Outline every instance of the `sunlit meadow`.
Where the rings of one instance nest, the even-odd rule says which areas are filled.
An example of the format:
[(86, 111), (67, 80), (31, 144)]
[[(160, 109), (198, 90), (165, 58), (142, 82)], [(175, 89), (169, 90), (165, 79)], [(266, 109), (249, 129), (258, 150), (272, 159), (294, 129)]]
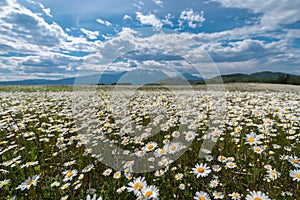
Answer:
[[(195, 88), (195, 93), (182, 91), (180, 98), (185, 99), (185, 104), (171, 91), (149, 87), (135, 93), (126, 110), (131, 114), (123, 118), (114, 116), (122, 114), (122, 109), (112, 111), (110, 106), (116, 99), (110, 98), (109, 90), (97, 91), (92, 99), (97, 102), (97, 106), (75, 111), (73, 93), (70, 88), (62, 88), (48, 89), (34, 88), (25, 92), (21, 90), (17, 91), (12, 88), (0, 92), (0, 199), (202, 199), (245, 199), (249, 200), (284, 199), (300, 199), (300, 132), (299, 128), (300, 110), (300, 97), (298, 91), (230, 91), (226, 93), (227, 106), (223, 108), (226, 112), (218, 126), (211, 128), (214, 114), (219, 111), (214, 106), (217, 100), (199, 88)], [(123, 149), (122, 160), (116, 159), (114, 163), (119, 163), (119, 169), (103, 161), (109, 152), (97, 152), (92, 149), (100, 144), (116, 145)], [(136, 174), (140, 159), (154, 170)], [(201, 148), (208, 139), (214, 142), (212, 149)], [(152, 118), (150, 113), (160, 112), (163, 108), (164, 112), (156, 115)], [(83, 98), (80, 103), (84, 104), (91, 100)], [(155, 125), (160, 130), (153, 130), (149, 124)], [(205, 157), (199, 156), (200, 148)], [(133, 134), (138, 130), (144, 130), (139, 134)], [(183, 124), (185, 129), (178, 128)], [(88, 117), (94, 114), (95, 118)], [(178, 158), (172, 159), (178, 154)]]

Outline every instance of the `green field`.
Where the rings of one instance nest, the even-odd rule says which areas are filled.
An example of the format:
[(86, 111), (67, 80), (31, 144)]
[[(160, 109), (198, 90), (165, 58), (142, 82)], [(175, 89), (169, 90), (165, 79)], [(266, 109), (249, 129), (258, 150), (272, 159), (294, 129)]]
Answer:
[[(180, 88), (175, 91), (161, 87), (151, 86), (134, 91), (128, 97), (129, 92), (123, 90), (114, 92), (115, 88), (102, 86), (89, 93), (83, 88), (75, 92), (71, 86), (62, 87), (38, 86), (16, 86), (0, 87), (0, 199), (88, 199), (94, 197), (106, 199), (271, 199), (300, 199), (300, 86), (245, 84), (229, 84), (224, 86), (228, 91), (220, 97), (211, 92), (207, 92), (203, 86), (196, 86), (191, 89)], [(113, 151), (117, 146), (119, 151)]]

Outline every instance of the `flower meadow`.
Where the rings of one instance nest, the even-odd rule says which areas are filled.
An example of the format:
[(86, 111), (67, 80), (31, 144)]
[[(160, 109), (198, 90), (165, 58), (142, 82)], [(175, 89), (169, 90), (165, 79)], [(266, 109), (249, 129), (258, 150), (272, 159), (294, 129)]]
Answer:
[(87, 97), (81, 92), (75, 99), (73, 91), (45, 91), (18, 92), (9, 91), (0, 93), (0, 199), (172, 199), (240, 199), (253, 200), (284, 199), (300, 199), (300, 97), (299, 92), (243, 91), (226, 91), (226, 106), (216, 106), (220, 100), (209, 93), (196, 89), (192, 92), (182, 89), (174, 95), (171, 90), (149, 89), (136, 91), (130, 98), (125, 98), (126, 95), (112, 95), (109, 90), (98, 91)]

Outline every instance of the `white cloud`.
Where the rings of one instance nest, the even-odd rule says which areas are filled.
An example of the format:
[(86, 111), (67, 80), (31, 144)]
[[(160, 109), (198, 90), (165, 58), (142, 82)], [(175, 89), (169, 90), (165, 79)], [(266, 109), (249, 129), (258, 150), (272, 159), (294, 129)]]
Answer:
[(287, 34), (287, 36), (286, 34), (287, 38), (292, 38), (292, 39), (296, 38), (300, 38), (300, 30), (298, 29), (288, 29), (286, 30)]
[(228, 42), (225, 46), (220, 42), (208, 45), (206, 49), (210, 54), (214, 58), (215, 62), (238, 62), (250, 60), (256, 60), (262, 62), (267, 62), (269, 58), (271, 58), (282, 54), (285, 50), (285, 44), (283, 41), (267, 43), (259, 40), (246, 39), (240, 41)]
[(112, 26), (112, 24), (108, 21), (101, 19), (97, 19), (96, 21), (101, 24), (108, 26)]
[[(1, 50), (6, 49), (12, 52), (39, 54), (45, 52), (57, 52), (62, 50), (71, 51), (93, 52), (95, 48), (102, 42), (98, 41), (91, 42), (83, 37), (76, 37), (68, 35), (68, 33), (64, 31), (62, 27), (53, 21), (48, 22), (42, 17), (21, 5), (14, 0), (10, 0), (8, 4), (0, 8), (0, 43), (2, 46)], [(86, 33), (90, 33), (94, 38), (97, 34), (97, 32), (92, 33), (85, 31)]]
[(49, 8), (45, 8), (45, 7), (42, 3), (38, 3), (42, 10), (47, 16), (52, 17), (53, 17), (51, 13), (51, 9)]
[[(35, 13), (13, 0), (11, 0), (0, 8), (0, 55), (0, 63), (2, 76), (14, 79), (18, 76), (26, 78), (40, 76), (47, 74), (51, 76), (55, 73), (63, 75), (70, 74), (70, 70), (74, 69), (78, 65), (82, 63), (83, 58), (71, 52), (94, 52), (97, 46), (101, 45), (100, 41), (89, 42), (86, 38), (70, 36), (57, 24), (53, 21), (45, 21), (43, 17), (39, 14)], [(6, 75), (3, 75), (4, 71), (3, 67), (10, 70), (10, 72), (6, 70)], [(94, 36), (98, 34), (85, 31), (87, 33), (94, 35)]]
[(162, 7), (163, 5), (163, 1), (161, 0), (152, 0), (156, 5)]
[[(0, 42), (12, 47), (13, 49), (18, 50), (24, 53), (28, 52), (39, 51), (45, 48), (54, 48), (61, 43), (61, 41), (67, 38), (67, 35), (59, 25), (55, 23), (48, 23), (41, 17), (24, 7), (17, 3), (17, 2), (13, 0), (9, 2), (7, 6), (1, 7), (3, 8), (0, 12), (0, 23), (4, 25), (0, 25)], [(6, 27), (10, 25), (10, 28)]]
[[(270, 31), (271, 24), (266, 28), (267, 22), (262, 20), (273, 15), (272, 11), (261, 8), (264, 12), (258, 10), (253, 12), (262, 13), (261, 24), (250, 25), (214, 33), (188, 33), (158, 34), (141, 38), (136, 30), (125, 28), (116, 36), (104, 42), (96, 40), (100, 32), (87, 30), (82, 27), (81, 31), (88, 37), (71, 36), (72, 29), (65, 31), (51, 19), (44, 20), (45, 15), (39, 15), (12, 0), (0, 7), (0, 54), (11, 52), (18, 54), (25, 54), (10, 57), (0, 56), (0, 74), (2, 79), (9, 74), (18, 74), (22, 77), (36, 77), (62, 75), (71, 75), (71, 70), (82, 69), (94, 70), (105, 67), (115, 59), (131, 50), (139, 50), (145, 48), (157, 48), (172, 52), (177, 55), (183, 55), (188, 62), (198, 63), (203, 72), (208, 74), (215, 69), (209, 55), (211, 55), (222, 71), (227, 73), (236, 72), (244, 72), (263, 69), (278, 69), (284, 71), (299, 72), (299, 49), (288, 48), (294, 38), (299, 38), (299, 30), (283, 28), (280, 32)], [(160, 19), (153, 14), (145, 14), (136, 11), (136, 17), (143, 25), (150, 25), (157, 29), (161, 29), (164, 24), (172, 25), (173, 14), (168, 14)], [(192, 28), (201, 26), (205, 20), (203, 12), (198, 13), (190, 9), (181, 12), (181, 23)], [(173, 65), (175, 69), (186, 67), (178, 61), (170, 62), (163, 61), (159, 63), (151, 59), (142, 63), (146, 66)], [(277, 16), (274, 23), (278, 26), (282, 23), (289, 23), (289, 20), (293, 21), (298, 17), (293, 17), (285, 22), (279, 22), (287, 16), (296, 16), (294, 7), (291, 12), (281, 12), (282, 16)], [(128, 62), (110, 68), (118, 70), (124, 70), (133, 64)], [(251, 39), (252, 35), (268, 37), (272, 41), (264, 42), (257, 39)], [(284, 5), (274, 10), (285, 10)], [(132, 18), (128, 15), (124, 15), (123, 20)], [(108, 25), (107, 21), (100, 20), (104, 25)], [(92, 53), (83, 57), (83, 53)], [(95, 63), (102, 63), (102, 67)], [(95, 40), (90, 42), (87, 38)], [(243, 7), (250, 6), (246, 3)], [(76, 56), (76, 51), (81, 54)]]
[(171, 20), (172, 19), (175, 17), (171, 15), (173, 14), (169, 13), (164, 17), (166, 18), (162, 20), (163, 23), (168, 25), (173, 26), (173, 24)]
[(202, 10), (200, 13), (196, 12), (195, 13), (193, 9), (186, 9), (181, 12), (179, 19), (179, 25), (182, 26), (184, 22), (187, 22), (189, 27), (192, 28), (196, 28), (202, 26), (202, 25), (205, 20), (204, 13)]
[[(203, 75), (215, 74), (218, 69), (213, 62), (217, 64), (221, 71), (225, 73), (236, 72), (245, 72), (257, 69), (257, 71), (264, 70), (288, 71), (290, 69), (294, 71), (298, 68), (290, 66), (286, 68), (290, 63), (299, 64), (300, 59), (297, 53), (289, 52), (287, 40), (283, 39), (272, 42), (266, 42), (259, 40), (250, 39), (245, 36), (248, 30), (255, 31), (256, 29), (246, 29), (226, 31), (212, 34), (206, 33), (193, 34), (189, 33), (158, 34), (147, 37), (139, 37), (136, 31), (126, 28), (117, 36), (99, 46), (98, 53), (102, 56), (97, 62), (105, 61), (109, 63), (115, 59), (131, 51), (147, 48), (155, 48), (174, 53), (174, 55), (180, 55), (199, 69)], [(184, 68), (175, 61), (161, 61), (158, 63), (150, 60), (142, 63), (147, 66), (153, 65), (154, 67), (161, 64), (174, 65), (174, 69)], [(125, 71), (125, 65), (115, 67), (122, 67)], [(237, 41), (227, 41), (232, 39)], [(240, 39), (238, 37), (243, 35)], [(245, 63), (245, 69), (243, 65)]]
[(128, 15), (126, 13), (123, 17), (123, 20), (128, 20), (133, 19)]
[[(171, 55), (177, 56), (181, 56), (187, 60), (152, 60), (154, 59), (138, 61), (138, 66), (145, 67), (149, 66), (149, 67), (169, 66), (171, 69), (179, 71), (183, 73), (188, 71), (186, 70), (195, 72), (195, 68), (193, 69), (186, 61), (190, 62), (202, 72), (207, 74), (217, 74), (217, 68), (212, 63), (210, 68), (204, 70), (203, 66), (208, 66), (208, 64), (212, 62), (209, 56), (204, 49), (191, 49), (190, 47), (198, 43), (190, 37), (193, 35), (187, 33), (157, 34), (147, 37), (139, 37), (139, 33), (131, 29), (124, 29), (119, 35), (104, 43), (98, 48), (98, 56), (89, 55), (89, 62), (88, 66), (98, 63), (98, 70), (105, 70), (108, 63), (109, 63), (129, 52), (147, 48), (151, 50), (152, 48), (159, 49), (164, 52), (171, 52)], [(121, 63), (110, 65), (110, 70), (129, 70), (132, 66), (132, 61), (127, 63)], [(83, 63), (83, 68), (87, 68)]]
[(97, 39), (97, 38), (99, 35), (99, 31), (91, 31), (83, 28), (79, 29), (83, 32), (81, 33), (84, 33), (88, 38), (92, 40)]
[(265, 1), (257, 0), (242, 0), (244, 1), (236, 0), (210, 0), (221, 3), (224, 7), (235, 8), (249, 9), (256, 13), (262, 13), (262, 18), (261, 16), (260, 21), (262, 28), (269, 29), (274, 29), (278, 28), (281, 24), (289, 24), (300, 20), (300, 14), (299, 10), (300, 6), (300, 1), (294, 0), (284, 0), (286, 1), (278, 0)]
[(152, 26), (156, 29), (161, 29), (163, 25), (161, 21), (153, 14), (143, 15), (142, 13), (138, 12), (136, 12), (136, 16), (137, 20), (139, 20), (141, 24), (147, 25), (151, 25)]

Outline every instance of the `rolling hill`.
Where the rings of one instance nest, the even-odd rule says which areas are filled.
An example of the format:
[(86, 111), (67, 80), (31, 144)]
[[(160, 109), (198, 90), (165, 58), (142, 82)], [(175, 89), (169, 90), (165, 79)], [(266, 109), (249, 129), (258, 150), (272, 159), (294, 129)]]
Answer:
[[(221, 77), (223, 81), (223, 83), (233, 83), (237, 82), (246, 83), (268, 83), (283, 84), (287, 84), (300, 85), (300, 76), (284, 73), (278, 72), (262, 71), (264, 72), (259, 72), (250, 74), (234, 73), (236, 74), (221, 75)], [(197, 82), (197, 84), (214, 83), (221, 83), (220, 80), (220, 76), (202, 81)]]
[(245, 83), (266, 83), (287, 84), (300, 85), (300, 76), (285, 73), (277, 72), (272, 72), (266, 71), (249, 74), (236, 73), (234, 74), (221, 75), (222, 81), (221, 81), (220, 76), (204, 80), (203, 78), (194, 76), (185, 72), (181, 77), (170, 77), (163, 73), (155, 70), (149, 71), (135, 70), (131, 72), (111, 73), (107, 73), (103, 74), (99, 80), (100, 75), (94, 75), (68, 78), (56, 80), (40, 79), (36, 79), (16, 81), (10, 81), (0, 82), (0, 85), (61, 85), (86, 84), (99, 84), (109, 85), (118, 83), (119, 84), (149, 84), (172, 85), (201, 84), (212, 83), (234, 83), (238, 82)]

